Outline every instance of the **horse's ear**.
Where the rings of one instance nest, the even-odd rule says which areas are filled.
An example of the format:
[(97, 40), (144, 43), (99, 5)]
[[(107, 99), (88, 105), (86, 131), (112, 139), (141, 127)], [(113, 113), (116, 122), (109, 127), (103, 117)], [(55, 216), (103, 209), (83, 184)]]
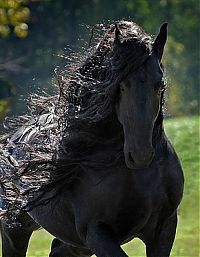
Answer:
[(160, 63), (161, 61), (164, 49), (165, 44), (167, 39), (167, 27), (168, 23), (165, 23), (161, 26), (160, 31), (155, 40), (153, 44), (153, 52), (157, 57)]
[(121, 44), (120, 37), (121, 33), (119, 29), (117, 24), (115, 22), (115, 32), (114, 30), (115, 35), (114, 42), (114, 46), (119, 46)]

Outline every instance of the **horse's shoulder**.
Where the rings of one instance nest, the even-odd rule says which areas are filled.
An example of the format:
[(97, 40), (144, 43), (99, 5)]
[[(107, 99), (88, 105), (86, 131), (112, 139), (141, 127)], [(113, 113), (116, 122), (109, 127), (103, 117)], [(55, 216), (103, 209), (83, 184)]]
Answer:
[(162, 168), (162, 174), (163, 182), (166, 192), (168, 198), (174, 208), (177, 208), (182, 198), (183, 192), (184, 183), (184, 179), (182, 167), (179, 159), (175, 151), (175, 150), (169, 141), (167, 143), (167, 151), (166, 155), (167, 157), (164, 162)]
[(176, 175), (181, 175), (181, 177), (183, 172), (180, 160), (177, 154), (175, 149), (169, 140), (167, 140), (167, 154), (166, 165), (166, 169), (168, 170), (170, 174), (175, 176)]

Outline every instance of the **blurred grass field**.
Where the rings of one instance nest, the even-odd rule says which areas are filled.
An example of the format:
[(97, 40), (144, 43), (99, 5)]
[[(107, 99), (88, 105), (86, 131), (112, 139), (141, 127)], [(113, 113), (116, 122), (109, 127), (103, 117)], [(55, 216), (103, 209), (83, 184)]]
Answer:
[[(179, 220), (176, 238), (171, 256), (174, 257), (198, 257), (200, 245), (199, 242), (199, 224), (200, 220), (199, 213), (199, 199), (200, 193), (199, 186), (200, 156), (199, 149), (200, 151), (199, 138), (199, 117), (184, 117), (180, 118), (176, 118), (165, 120), (165, 126), (166, 132), (174, 146), (178, 154), (182, 164), (185, 176), (185, 186), (184, 197), (179, 209)], [(50, 249), (50, 243), (52, 238), (49, 234), (42, 230), (35, 232), (31, 239), (28, 251), (28, 257), (47, 257)], [(135, 239), (123, 247), (128, 255), (131, 257), (138, 256), (145, 257), (145, 248), (143, 243), (137, 239)]]

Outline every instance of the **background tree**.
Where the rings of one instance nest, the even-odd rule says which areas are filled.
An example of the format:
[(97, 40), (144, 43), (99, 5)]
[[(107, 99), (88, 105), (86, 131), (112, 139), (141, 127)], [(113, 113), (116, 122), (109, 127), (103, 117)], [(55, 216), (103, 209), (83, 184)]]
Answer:
[(29, 8), (24, 5), (29, 4), (29, 0), (0, 0), (0, 35), (3, 37), (7, 37), (10, 33), (13, 28), (14, 33), (18, 36), (18, 37), (23, 38), (27, 36), (28, 32), (28, 27), (27, 22), (29, 21), (30, 17), (30, 12)]
[[(90, 32), (86, 30), (85, 24), (92, 25), (99, 23), (122, 19), (123, 18), (133, 20), (141, 25), (148, 32), (153, 35), (157, 33), (161, 24), (166, 21), (169, 23), (169, 37), (165, 57), (165, 67), (168, 79), (169, 88), (168, 93), (168, 112), (172, 115), (177, 115), (194, 113), (198, 113), (198, 89), (199, 49), (198, 27), (199, 11), (198, 1), (194, 0), (161, 0), (157, 1), (153, 0), (115, 0), (111, 1), (103, 0), (74, 0), (69, 1), (61, 0), (57, 1), (49, 0), (38, 1), (34, 0), (0, 0), (0, 28), (5, 31), (0, 40), (0, 73), (2, 73), (1, 68), (13, 60), (15, 69), (11, 71), (6, 71), (6, 77), (14, 83), (17, 87), (18, 95), (39, 88), (45, 88), (45, 90), (50, 90), (53, 71), (56, 66), (63, 66), (68, 60), (57, 56), (65, 56), (69, 54), (71, 48), (74, 50), (80, 49), (84, 42), (88, 42), (90, 36)], [(21, 31), (16, 28), (21, 28)]]

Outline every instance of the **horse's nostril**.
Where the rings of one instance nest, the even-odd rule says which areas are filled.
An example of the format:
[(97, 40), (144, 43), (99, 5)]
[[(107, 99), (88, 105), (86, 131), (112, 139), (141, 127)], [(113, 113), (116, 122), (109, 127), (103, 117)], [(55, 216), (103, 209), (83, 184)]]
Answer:
[(152, 149), (151, 155), (152, 159), (154, 157), (155, 153), (154, 149), (153, 151)]
[(134, 163), (134, 159), (133, 154), (132, 152), (129, 152), (129, 160)]

